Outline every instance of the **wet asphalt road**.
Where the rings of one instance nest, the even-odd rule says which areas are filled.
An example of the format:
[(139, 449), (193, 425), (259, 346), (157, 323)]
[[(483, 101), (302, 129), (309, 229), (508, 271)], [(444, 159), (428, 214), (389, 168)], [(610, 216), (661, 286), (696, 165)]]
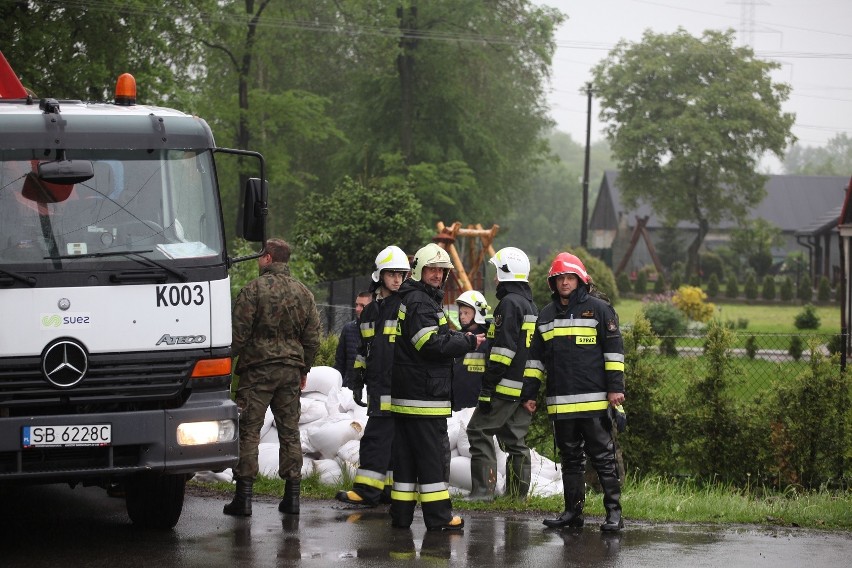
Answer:
[(57, 485), (7, 489), (0, 497), (0, 568), (74, 566), (122, 568), (141, 567), (318, 567), (333, 564), (348, 567), (381, 567), (407, 564), (427, 566), (610, 567), (754, 567), (849, 566), (852, 555), (852, 533), (740, 526), (631, 523), (620, 535), (602, 535), (596, 528), (601, 519), (592, 519), (585, 530), (545, 530), (538, 518), (496, 517), (491, 514), (465, 514), (466, 526), (462, 534), (427, 533), (418, 512), (411, 530), (392, 529), (385, 508), (353, 512), (332, 501), (303, 501), (300, 517), (282, 516), (277, 510), (277, 500), (255, 501), (253, 516), (246, 519), (226, 517), (221, 513), (224, 497), (188, 494), (181, 519), (173, 531), (145, 531), (134, 528), (126, 516), (123, 499), (109, 498), (101, 489)]

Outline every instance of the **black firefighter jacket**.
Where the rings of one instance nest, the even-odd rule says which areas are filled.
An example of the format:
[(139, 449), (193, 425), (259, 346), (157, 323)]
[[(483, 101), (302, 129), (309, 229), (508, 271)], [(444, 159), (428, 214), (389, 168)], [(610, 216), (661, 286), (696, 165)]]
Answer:
[(361, 341), (355, 363), (355, 369), (363, 369), (363, 381), (367, 388), (369, 398), (368, 407), (368, 415), (390, 416), (391, 406), (391, 379), (397, 329), (397, 319), (400, 303), (399, 293), (393, 293), (384, 298), (377, 297), (364, 308), (359, 320)]
[(445, 418), (451, 416), (451, 388), (453, 359), (475, 349), (476, 338), (472, 335), (467, 336), (461, 332), (451, 330), (441, 306), (443, 292), (418, 281), (407, 279), (399, 290), (401, 301), (398, 317), (398, 333), (394, 358), (391, 392), (393, 413), (410, 417)]

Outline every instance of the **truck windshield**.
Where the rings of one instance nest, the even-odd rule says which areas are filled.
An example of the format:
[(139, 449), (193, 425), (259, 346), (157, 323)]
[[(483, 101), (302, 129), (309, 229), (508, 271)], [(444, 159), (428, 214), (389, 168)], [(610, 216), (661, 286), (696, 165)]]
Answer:
[(174, 150), (76, 151), (67, 159), (92, 161), (95, 176), (87, 181), (71, 185), (51, 183), (37, 178), (38, 163), (56, 158), (29, 151), (1, 150), (0, 155), (0, 266), (42, 265), (45, 270), (57, 269), (70, 257), (79, 256), (79, 262), (95, 261), (99, 263), (116, 262), (126, 258), (119, 251), (134, 252), (160, 262), (176, 260), (192, 264), (204, 259), (208, 262), (222, 256), (223, 243), (212, 159), (209, 151)]

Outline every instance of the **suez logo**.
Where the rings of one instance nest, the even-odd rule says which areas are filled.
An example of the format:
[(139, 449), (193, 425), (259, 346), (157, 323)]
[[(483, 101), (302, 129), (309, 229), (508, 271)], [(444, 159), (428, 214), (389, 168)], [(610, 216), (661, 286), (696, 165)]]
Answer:
[(197, 305), (203, 305), (205, 301), (204, 290), (202, 285), (197, 284), (193, 285), (178, 285), (156, 286), (156, 307), (171, 307)]
[(72, 328), (90, 327), (92, 323), (92, 319), (90, 313), (70, 313), (64, 314), (42, 313), (40, 323), (41, 329), (45, 330), (61, 328)]

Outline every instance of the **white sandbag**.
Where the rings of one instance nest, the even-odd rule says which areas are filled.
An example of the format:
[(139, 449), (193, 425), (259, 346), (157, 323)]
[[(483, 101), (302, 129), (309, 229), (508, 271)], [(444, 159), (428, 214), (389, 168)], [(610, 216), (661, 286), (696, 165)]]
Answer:
[(273, 427), (268, 429), (265, 433), (262, 433), (260, 438), (259, 443), (274, 443), (278, 445), (279, 441), (277, 428)]
[(326, 406), (330, 415), (348, 412), (354, 408), (359, 406), (353, 402), (352, 391), (344, 387), (339, 388), (335, 387), (330, 390), (326, 397)]
[(269, 430), (275, 427), (274, 422), (274, 417), (270, 407), (267, 407), (266, 412), (264, 418), (264, 422), (261, 429), (260, 434), (261, 438), (269, 432)]
[(314, 471), (319, 473), (321, 483), (325, 485), (338, 485), (341, 481), (341, 467), (338, 461), (334, 459), (322, 459), (314, 461)]
[(306, 386), (303, 392), (307, 393), (312, 392), (319, 392), (326, 395), (330, 392), (332, 388), (340, 388), (342, 385), (342, 377), (339, 371), (331, 367), (323, 366), (312, 367), (307, 377)]
[(454, 487), (468, 491), (472, 489), (470, 458), (468, 457), (459, 456), (451, 459), (450, 466), (450, 485)]
[(457, 447), (460, 432), (463, 428), (458, 418), (454, 416), (450, 416), (452, 417), (447, 418), (447, 430), (449, 442), (449, 446), (451, 450)]
[(451, 452), (450, 455), (451, 459), (459, 456), (460, 455), (458, 449), (454, 448)]
[(338, 450), (336, 457), (345, 462), (357, 465), (359, 464), (360, 456), (360, 440), (351, 440), (342, 445)]
[(338, 457), (339, 463), (341, 467), (341, 477), (345, 474), (347, 479), (354, 480), (357, 470), (358, 464), (345, 461), (340, 461)]
[(453, 412), (453, 416), (455, 416), (461, 423), (463, 428), (466, 429), (473, 414), (475, 408), (471, 407), (472, 408), (465, 408), (458, 411)]
[(313, 474), (315, 470), (315, 461), (311, 458), (307, 456), (303, 456), (302, 468), (300, 472), (303, 479)]
[(196, 473), (192, 479), (197, 482), (202, 483), (211, 483), (222, 482), (231, 483), (233, 480), (232, 468), (228, 468), (221, 472), (204, 471)]
[(300, 429), (300, 442), (303, 455), (306, 455), (312, 458), (319, 457), (319, 452), (311, 445), (309, 433), (304, 429)]
[(499, 474), (505, 477), (506, 473), (506, 464), (507, 454), (500, 448), (498, 443), (496, 442), (496, 438), (493, 438), (494, 442), (496, 457), (498, 473)]
[[(460, 427), (459, 433), (456, 444), (457, 451), (461, 456), (471, 457), (470, 450), (470, 442), (468, 437), (467, 432), (465, 427)], [(461, 420), (459, 424), (463, 424)]]
[(348, 415), (342, 414), (343, 419), (336, 421), (330, 419), (324, 422), (322, 426), (311, 430), (309, 433), (309, 439), (310, 443), (320, 454), (324, 458), (333, 458), (337, 453), (338, 449), (350, 440), (360, 440), (363, 430), (360, 423), (351, 420)]
[(498, 473), (496, 486), (495, 489), (495, 493), (498, 495), (504, 495), (506, 492), (506, 480), (505, 475)]
[(263, 475), (270, 478), (277, 478), (279, 473), (279, 444), (275, 443), (264, 443), (258, 445), (258, 458), (259, 474)]
[(301, 406), (301, 414), (299, 420), (299, 424), (306, 424), (320, 420), (328, 416), (328, 411), (324, 400), (317, 400), (305, 397), (302, 397), (300, 402)]
[(351, 416), (353, 420), (359, 422), (365, 428), (368, 419), (367, 408), (356, 405), (354, 409), (347, 410), (347, 414)]
[(531, 463), (531, 467), (533, 470), (540, 469), (540, 474), (544, 479), (554, 480), (561, 479), (561, 464), (556, 464), (551, 460), (543, 456), (533, 449), (530, 450)]
[(561, 479), (554, 480), (544, 476), (542, 474), (547, 468), (533, 469), (531, 473), (530, 494), (543, 497), (562, 494), (563, 484)]
[(321, 401), (324, 405), (328, 395), (320, 392), (305, 392), (303, 391), (300, 396), (304, 399), (307, 399)]

